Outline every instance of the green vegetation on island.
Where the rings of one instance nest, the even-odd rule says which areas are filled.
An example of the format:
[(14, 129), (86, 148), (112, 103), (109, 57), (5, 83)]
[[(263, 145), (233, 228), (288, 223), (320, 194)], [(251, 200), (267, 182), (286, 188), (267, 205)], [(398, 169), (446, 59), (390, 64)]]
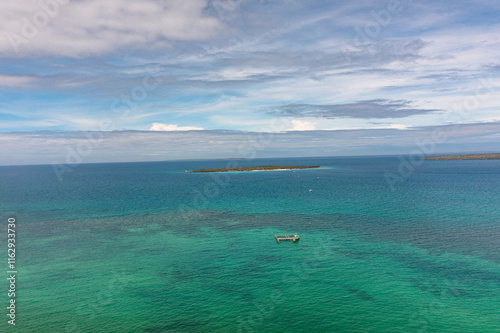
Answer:
[(496, 159), (500, 159), (500, 153), (494, 153), (490, 154), (479, 154), (457, 155), (447, 155), (430, 157), (422, 158), (420, 159), (427, 160), (483, 160)]
[(281, 170), (302, 169), (315, 168), (319, 168), (319, 165), (309, 166), (289, 166), (279, 165), (277, 166), (268, 166), (246, 167), (223, 168), (200, 169), (189, 171), (190, 172), (231, 172), (252, 171), (266, 171)]

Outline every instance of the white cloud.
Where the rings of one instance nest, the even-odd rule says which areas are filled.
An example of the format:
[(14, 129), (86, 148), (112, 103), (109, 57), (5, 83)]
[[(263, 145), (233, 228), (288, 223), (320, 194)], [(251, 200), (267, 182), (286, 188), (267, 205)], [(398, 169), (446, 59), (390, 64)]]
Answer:
[(275, 133), (271, 136), (266, 136), (266, 144), (256, 147), (248, 144), (259, 138), (259, 134), (254, 132), (226, 131), (164, 132), (144, 131), (111, 131), (104, 135), (97, 131), (90, 132), (68, 131), (12, 132), (8, 133), (0, 132), (0, 165), (39, 164), (49, 164), (55, 162), (62, 164), (70, 163), (72, 154), (79, 151), (90, 144), (91, 152), (80, 155), (81, 163), (91, 163), (137, 161), (157, 161), (185, 159), (224, 158), (247, 158), (251, 149), (258, 157), (315, 156), (339, 155), (400, 154), (407, 154), (415, 149), (415, 141), (430, 138), (436, 129), (447, 133), (447, 140), (436, 148), (436, 153), (451, 153), (498, 150), (498, 133), (500, 133), (500, 123), (482, 124), (469, 124), (441, 126), (417, 127), (410, 131), (401, 131), (394, 129), (368, 129), (333, 131), (298, 131), (283, 133)]
[(292, 120), (291, 121), (293, 126), (291, 129), (287, 129), (284, 131), (308, 131), (315, 130), (316, 128), (316, 122), (312, 122), (299, 120), (294, 119)]
[[(144, 0), (139, 3), (132, 0), (34, 0), (14, 1), (0, 0), (0, 56), (13, 56), (13, 50), (4, 33), (22, 35), (24, 17), (30, 22), (44, 12), (41, 3), (59, 3), (57, 10), (29, 41), (19, 45), (21, 59), (6, 59), (4, 72), (0, 74), (0, 88), (17, 89), (22, 95), (3, 101), (14, 117), (3, 117), (0, 128), (10, 129), (57, 126), (61, 129), (96, 130), (99, 126), (98, 119), (108, 116), (115, 99), (139, 91), (150, 74), (146, 69), (154, 68), (154, 76), (161, 84), (147, 90), (147, 98), (135, 104), (130, 116), (117, 118), (117, 114), (110, 115), (116, 128), (145, 129), (151, 127), (151, 131), (189, 131), (203, 128), (151, 122), (166, 120), (158, 116), (164, 113), (182, 124), (187, 115), (203, 117), (204, 121), (194, 123), (208, 128), (254, 131), (272, 131), (274, 122), (262, 111), (271, 106), (290, 104), (335, 105), (375, 99), (410, 100), (419, 108), (448, 111), (476, 96), (481, 105), (467, 114), (467, 121), (475, 122), (496, 117), (500, 100), (498, 74), (500, 54), (499, 24), (484, 25), (480, 10), (469, 15), (469, 6), (448, 5), (456, 11), (441, 10), (444, 5), (425, 4), (407, 8), (366, 45), (354, 45), (355, 27), (362, 27), (372, 19), (370, 12), (382, 10), (384, 5), (366, 2), (326, 5), (319, 12), (313, 2), (303, 2), (293, 7), (284, 1), (216, 0)], [(279, 119), (280, 130), (292, 131), (370, 129), (380, 126), (393, 129), (444, 124), (457, 120), (457, 115), (434, 113), (403, 118), (404, 124), (372, 123), (365, 119), (341, 119), (329, 120), (313, 118)], [(474, 89), (491, 73), (496, 81), (476, 95)], [(61, 59), (45, 57), (50, 55), (77, 57), (81, 59)], [(37, 119), (41, 122), (24, 122), (18, 118)], [(102, 54), (116, 51), (116, 56), (108, 57)], [(51, 96), (34, 92), (57, 92)], [(408, 21), (414, 30), (407, 34)], [(41, 56), (37, 59), (27, 59), (22, 56)], [(341, 50), (344, 45), (349, 49), (348, 54)]]
[(386, 128), (394, 129), (405, 130), (409, 128), (407, 125), (401, 124), (392, 124)]
[(207, 4), (207, 0), (171, 0), (165, 1), (146, 0), (138, 2), (133, 0), (109, 0), (103, 1), (93, 0), (79, 1), (57, 0), (48, 1), (26, 0), (24, 1), (2, 1), (2, 16), (0, 22), (0, 56), (15, 56), (50, 55), (76, 57), (104, 54), (122, 48), (136, 48), (145, 46), (149, 49), (168, 46), (173, 41), (203, 40), (213, 35), (221, 25), (217, 19), (203, 14)]
[(203, 130), (205, 129), (201, 127), (187, 126), (180, 126), (172, 124), (153, 123), (149, 130), (152, 131), (188, 131), (199, 130)]
[[(101, 119), (88, 117), (83, 115), (72, 115), (71, 112), (75, 112), (69, 108), (66, 112), (69, 114), (54, 113), (52, 117), (58, 121), (62, 124), (65, 124), (79, 130), (94, 129), (98, 129), (102, 126), (103, 120)], [(116, 123), (112, 125), (117, 125)]]

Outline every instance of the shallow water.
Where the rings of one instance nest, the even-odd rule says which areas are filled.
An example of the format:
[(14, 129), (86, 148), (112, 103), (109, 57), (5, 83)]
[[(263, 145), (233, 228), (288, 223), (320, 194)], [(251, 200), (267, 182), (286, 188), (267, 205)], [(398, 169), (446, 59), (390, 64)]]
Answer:
[[(242, 165), (321, 165), (319, 169), (221, 174), (190, 174), (184, 170), (226, 166), (227, 161), (203, 161), (80, 165), (60, 183), (50, 166), (0, 167), (2, 219), (14, 216), (17, 220), (17, 330), (24, 332), (202, 332), (217, 331), (264, 332), (492, 332), (500, 329), (500, 161), (425, 161), (406, 179), (391, 190), (385, 176), (387, 171), (396, 172), (400, 162), (396, 157), (325, 158), (237, 161)], [(302, 237), (298, 243), (284, 242), (278, 245), (272, 236), (277, 233), (298, 233)]]

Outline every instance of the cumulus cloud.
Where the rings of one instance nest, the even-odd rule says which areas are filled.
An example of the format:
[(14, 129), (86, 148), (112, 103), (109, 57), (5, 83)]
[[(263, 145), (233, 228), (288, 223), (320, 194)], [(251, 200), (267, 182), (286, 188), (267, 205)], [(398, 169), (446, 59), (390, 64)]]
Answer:
[(152, 131), (190, 131), (199, 130), (203, 130), (205, 129), (201, 127), (187, 126), (179, 126), (175, 124), (171, 124), (153, 123), (149, 130)]
[(389, 128), (403, 130), (405, 130), (409, 128), (407, 125), (401, 124), (393, 124), (389, 125)]
[(304, 121), (293, 119), (291, 122), (293, 126), (291, 129), (287, 129), (284, 131), (311, 131), (316, 129), (316, 124), (318, 123), (314, 122)]
[(411, 101), (401, 100), (391, 101), (389, 100), (377, 99), (344, 104), (328, 105), (300, 104), (290, 104), (276, 107), (268, 110), (268, 113), (276, 116), (299, 117), (306, 117), (325, 118), (330, 119), (342, 117), (357, 118), (402, 118), (414, 115), (423, 114), (438, 111), (434, 109), (422, 109), (411, 107)]
[(203, 40), (211, 36), (220, 26), (218, 19), (204, 14), (207, 0), (171, 0), (165, 1), (146, 0), (138, 2), (133, 0), (108, 0), (104, 1), (92, 0), (77, 1), (59, 0), (45, 1), (27, 0), (25, 1), (2, 1), (2, 17), (0, 21), (0, 31), (4, 32), (0, 39), (0, 55), (6, 56), (13, 55), (19, 56), (46, 55), (77, 57), (88, 55), (97, 55), (115, 51), (121, 48), (135, 48), (147, 45), (148, 49), (167, 46), (173, 41)]

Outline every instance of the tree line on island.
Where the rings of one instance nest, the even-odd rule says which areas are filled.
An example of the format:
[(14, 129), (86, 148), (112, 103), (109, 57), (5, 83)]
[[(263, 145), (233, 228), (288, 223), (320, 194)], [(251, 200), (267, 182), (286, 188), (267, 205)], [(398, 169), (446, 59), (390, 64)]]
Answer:
[(302, 169), (315, 168), (319, 168), (319, 165), (307, 166), (292, 166), (278, 165), (276, 166), (267, 166), (247, 167), (225, 168), (214, 168), (198, 169), (186, 172), (229, 172), (250, 171), (264, 171), (281, 170)]
[(420, 159), (424, 160), (481, 160), (496, 159), (500, 159), (500, 153), (492, 153), (488, 154), (479, 154), (457, 155), (446, 155), (430, 157), (422, 158)]

